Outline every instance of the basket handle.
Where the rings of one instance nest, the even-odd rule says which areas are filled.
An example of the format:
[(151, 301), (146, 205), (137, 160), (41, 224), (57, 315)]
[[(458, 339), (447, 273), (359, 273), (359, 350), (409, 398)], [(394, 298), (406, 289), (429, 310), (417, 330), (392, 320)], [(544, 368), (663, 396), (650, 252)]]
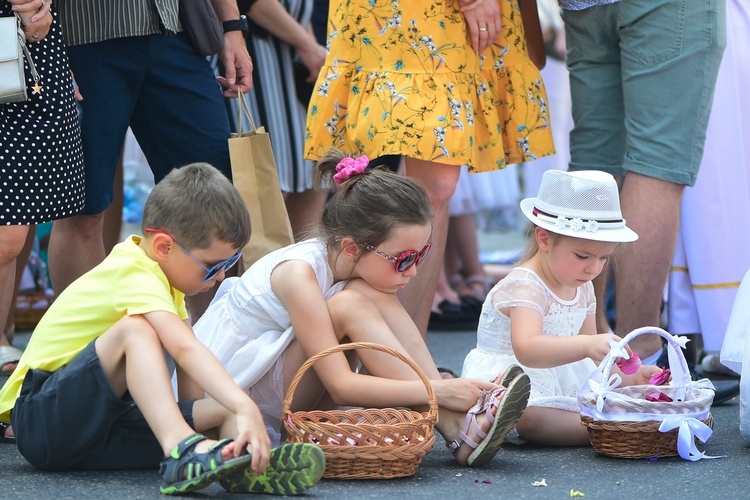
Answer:
[(628, 357), (625, 347), (631, 340), (645, 334), (657, 334), (667, 341), (668, 354), (673, 384), (677, 387), (689, 387), (692, 382), (686, 360), (681, 350), (685, 347), (689, 339), (683, 336), (675, 336), (660, 328), (654, 327), (642, 327), (632, 331), (619, 342), (610, 341), (611, 348), (610, 352), (602, 361), (597, 369), (589, 377), (589, 381), (593, 380), (598, 383), (597, 388), (592, 387), (598, 398), (605, 396), (608, 390), (619, 385), (619, 376), (615, 375), (616, 381), (610, 378), (612, 368), (618, 359)]
[(438, 405), (430, 381), (424, 372), (416, 363), (399, 352), (391, 348), (380, 344), (369, 342), (353, 342), (355, 343), (342, 344), (328, 348), (316, 354), (308, 359), (299, 369), (292, 380), (287, 391), (283, 402), (282, 411), (282, 421), (285, 422), (291, 415), (291, 402), (297, 386), (304, 375), (314, 363), (323, 358), (335, 353), (358, 349), (371, 349), (389, 354), (399, 359), (411, 367), (417, 374), (426, 387), (428, 397), (429, 415), (437, 419)]

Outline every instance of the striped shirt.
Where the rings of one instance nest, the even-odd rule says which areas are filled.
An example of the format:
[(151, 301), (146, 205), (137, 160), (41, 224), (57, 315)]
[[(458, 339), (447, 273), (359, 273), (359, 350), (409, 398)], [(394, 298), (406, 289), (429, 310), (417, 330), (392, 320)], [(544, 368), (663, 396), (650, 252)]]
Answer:
[(110, 39), (157, 34), (173, 35), (182, 30), (179, 20), (179, 0), (57, 0), (55, 4), (59, 14), (66, 46), (72, 46), (99, 42)]

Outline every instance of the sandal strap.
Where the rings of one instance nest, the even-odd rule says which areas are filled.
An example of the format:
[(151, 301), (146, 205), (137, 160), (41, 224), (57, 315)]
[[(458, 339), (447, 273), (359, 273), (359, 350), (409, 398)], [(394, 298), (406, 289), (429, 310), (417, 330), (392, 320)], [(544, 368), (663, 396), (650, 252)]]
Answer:
[(187, 452), (194, 449), (197, 444), (207, 439), (208, 438), (198, 433), (196, 433), (189, 436), (183, 440), (179, 442), (171, 452), (170, 456), (176, 459), (178, 459), (182, 456)]
[(500, 388), (490, 392), (483, 391), (477, 401), (467, 412), (466, 419), (457, 439), (451, 442), (446, 444), (453, 454), (459, 448), (462, 443), (467, 444), (470, 448), (475, 449), (480, 445), (471, 438), (467, 435), (472, 427), (481, 441), (487, 436), (486, 432), (482, 431), (477, 421), (476, 415), (484, 412), (491, 426), (495, 422), (495, 417), (490, 410), (493, 408), (499, 408), (497, 397), (505, 392), (506, 388)]
[(174, 483), (187, 480), (192, 480), (200, 476), (206, 471), (212, 471), (224, 463), (221, 454), (222, 449), (234, 440), (225, 439), (215, 442), (205, 453), (197, 453), (194, 446), (208, 438), (200, 434), (193, 434), (181, 442), (174, 448), (169, 456), (164, 458), (160, 465), (160, 472), (167, 483)]

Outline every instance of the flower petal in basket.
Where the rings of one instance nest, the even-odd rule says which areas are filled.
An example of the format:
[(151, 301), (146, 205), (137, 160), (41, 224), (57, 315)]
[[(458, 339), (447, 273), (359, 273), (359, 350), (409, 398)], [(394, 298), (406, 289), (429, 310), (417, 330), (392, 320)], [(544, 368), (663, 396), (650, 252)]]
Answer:
[[(681, 349), (686, 340), (676, 337), (659, 328), (648, 327), (635, 330), (626, 336), (604, 359), (582, 387), (578, 395), (582, 424), (587, 428), (594, 450), (601, 454), (625, 458), (641, 458), (683, 455), (678, 448), (678, 436), (680, 424), (665, 433), (659, 430), (663, 421), (677, 419), (700, 423), (707, 426), (713, 421), (710, 412), (714, 394), (712, 386), (708, 380), (692, 382)], [(657, 334), (667, 340), (673, 379), (670, 385), (641, 385), (620, 387), (618, 380), (610, 375), (613, 366), (630, 340), (642, 334)], [(661, 392), (672, 398), (673, 402), (647, 401), (646, 395)], [(688, 447), (684, 457), (700, 456)], [(697, 434), (693, 437), (679, 436), (681, 440), (694, 440)], [(688, 429), (699, 428), (698, 424), (686, 424)]]
[(670, 380), (671, 376), (671, 370), (668, 368), (663, 368), (662, 371), (655, 374), (651, 376), (649, 380), (649, 384), (656, 385), (664, 385)]
[[(313, 356), (304, 363), (291, 382), (282, 406), (282, 421), (287, 431), (289, 442), (306, 442), (318, 444), (326, 455), (326, 468), (323, 477), (342, 479), (376, 479), (402, 477), (415, 474), (425, 454), (432, 449), (435, 440), (434, 427), (437, 420), (437, 402), (430, 381), (416, 363), (391, 348), (377, 344), (360, 342), (334, 346)], [(354, 349), (373, 349), (393, 355), (407, 364), (416, 372), (426, 387), (428, 398), (428, 411), (422, 412), (404, 408), (354, 408), (334, 410), (291, 411), (291, 403), (296, 387), (304, 374), (318, 360), (331, 354)]]

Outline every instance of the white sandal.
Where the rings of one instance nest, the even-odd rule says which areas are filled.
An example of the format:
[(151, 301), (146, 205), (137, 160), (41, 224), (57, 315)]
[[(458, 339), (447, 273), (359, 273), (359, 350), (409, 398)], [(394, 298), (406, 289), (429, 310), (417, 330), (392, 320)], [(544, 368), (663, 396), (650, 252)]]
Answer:
[[(18, 363), (23, 353), (21, 350), (13, 346), (5, 345), (0, 345), (0, 370), (8, 364), (14, 363)], [(2, 375), (10, 375), (12, 371), (8, 372), (2, 371)]]

